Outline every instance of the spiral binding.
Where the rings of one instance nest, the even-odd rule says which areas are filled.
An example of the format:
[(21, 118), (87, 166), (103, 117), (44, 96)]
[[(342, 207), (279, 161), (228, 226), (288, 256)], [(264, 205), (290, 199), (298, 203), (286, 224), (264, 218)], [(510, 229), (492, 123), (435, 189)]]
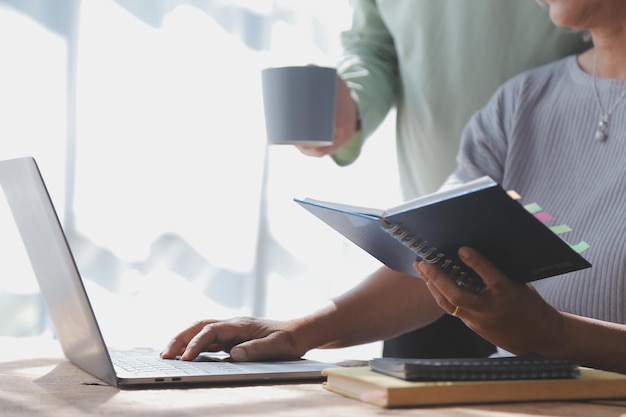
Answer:
[(420, 258), (426, 262), (437, 265), (442, 269), (447, 272), (450, 277), (454, 279), (459, 286), (464, 287), (469, 287), (479, 292), (485, 289), (485, 284), (480, 278), (469, 274), (458, 265), (454, 264), (454, 261), (446, 257), (444, 253), (438, 251), (436, 247), (428, 244), (430, 243), (419, 236), (406, 227), (401, 223), (392, 223), (382, 217), (379, 222), (388, 233), (414, 252)]

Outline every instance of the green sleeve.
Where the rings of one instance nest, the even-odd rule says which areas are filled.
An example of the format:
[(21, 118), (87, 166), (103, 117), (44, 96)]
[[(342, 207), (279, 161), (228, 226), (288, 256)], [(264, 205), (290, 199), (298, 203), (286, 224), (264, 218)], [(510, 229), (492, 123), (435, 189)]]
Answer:
[(398, 64), (394, 42), (385, 24), (382, 20), (375, 0), (353, 0), (352, 5), (354, 10), (351, 28), (341, 34), (343, 54), (337, 65), (339, 74), (347, 83), (351, 90), (352, 96), (357, 104), (361, 121), (361, 131), (356, 133), (347, 145), (332, 155), (333, 160), (339, 165), (348, 165), (357, 159), (365, 139), (374, 132), (383, 121), (394, 103), (398, 84)]

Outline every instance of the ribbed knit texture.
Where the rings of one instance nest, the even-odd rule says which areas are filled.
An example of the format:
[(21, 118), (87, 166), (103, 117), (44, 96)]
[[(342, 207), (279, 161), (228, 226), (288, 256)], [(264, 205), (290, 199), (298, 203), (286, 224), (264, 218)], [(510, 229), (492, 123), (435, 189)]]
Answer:
[[(594, 265), (589, 269), (535, 282), (534, 287), (559, 310), (619, 323), (626, 323), (624, 304), (626, 293), (625, 282), (626, 262), (626, 99), (620, 102), (610, 117), (606, 142), (598, 142), (593, 138), (601, 115), (595, 101), (591, 75), (580, 70), (576, 57), (572, 56), (516, 77), (502, 87), (483, 110), (474, 115), (464, 132), (456, 170), (446, 183), (464, 182), (482, 175), (490, 175), (506, 189), (516, 190), (522, 197), (522, 204), (537, 203), (553, 217), (548, 226), (567, 224), (574, 230), (561, 235), (572, 246), (584, 240), (591, 246), (581, 254)], [(598, 78), (596, 83), (603, 109), (611, 108), (626, 86), (625, 81)]]

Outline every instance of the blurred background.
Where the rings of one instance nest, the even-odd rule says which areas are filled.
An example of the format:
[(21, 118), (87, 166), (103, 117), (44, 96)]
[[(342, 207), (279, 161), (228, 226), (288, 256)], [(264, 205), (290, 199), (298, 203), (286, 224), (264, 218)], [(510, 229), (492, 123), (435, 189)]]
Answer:
[[(0, 0), (0, 159), (34, 155), (40, 165), (108, 343), (116, 345), (161, 344), (196, 319), (249, 315), (287, 318), (309, 312), (353, 286), (380, 264), (292, 201), (293, 197), (308, 197), (385, 208), (400, 202), (393, 141), (393, 127), (388, 120), (368, 142), (360, 159), (349, 167), (339, 168), (328, 158), (309, 158), (287, 145), (266, 147), (259, 71), (268, 66), (315, 64), (333, 66), (340, 51), (339, 33), (350, 25), (351, 11), (348, 0)], [(5, 202), (0, 198), (0, 336), (54, 335), (23, 247)]]

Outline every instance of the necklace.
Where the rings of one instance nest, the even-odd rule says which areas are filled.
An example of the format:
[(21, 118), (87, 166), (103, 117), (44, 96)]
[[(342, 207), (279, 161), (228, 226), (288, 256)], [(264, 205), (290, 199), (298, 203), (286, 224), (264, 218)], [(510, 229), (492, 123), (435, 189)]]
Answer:
[(613, 104), (611, 108), (605, 113), (600, 100), (596, 84), (596, 72), (597, 56), (594, 50), (592, 77), (592, 83), (596, 104), (600, 113), (600, 117), (594, 137), (597, 141), (602, 142), (606, 140), (608, 136), (607, 130), (608, 128), (609, 117), (618, 105), (626, 95), (626, 88)]

